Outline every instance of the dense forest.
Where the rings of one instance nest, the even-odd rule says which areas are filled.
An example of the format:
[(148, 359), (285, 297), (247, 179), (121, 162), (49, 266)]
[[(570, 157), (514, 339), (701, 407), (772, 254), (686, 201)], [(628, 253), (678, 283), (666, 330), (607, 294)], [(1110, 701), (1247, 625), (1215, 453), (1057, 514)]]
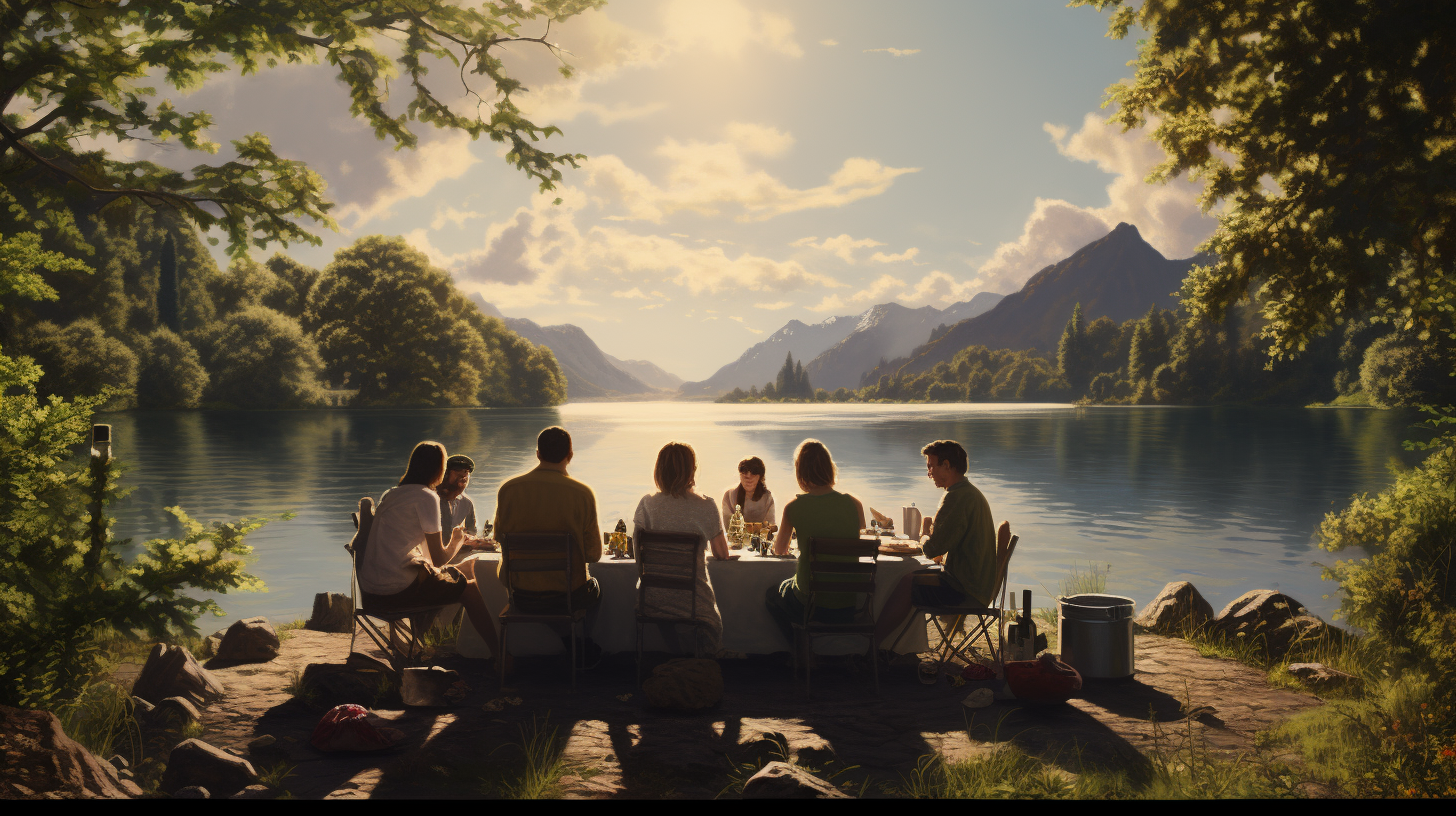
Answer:
[[(53, 301), (34, 301), (11, 292), (0, 294), (0, 346), (35, 359), (44, 372), (38, 388), (42, 394), (92, 395), (109, 386), (108, 408), (299, 408), (347, 402), (361, 406), (549, 406), (565, 401), (565, 380), (548, 348), (533, 345), (475, 307), (454, 286), (448, 274), (401, 240), (369, 236), (342, 250), (322, 271), (303, 266), (280, 252), (261, 264), (245, 256), (221, 271), (194, 229), (163, 212), (120, 202), (99, 215), (74, 211), (77, 234), (48, 231), (43, 248), (80, 260), (95, 270), (72, 268), (43, 272), (43, 281), (61, 295)], [(0, 233), (20, 226), (0, 223)]]

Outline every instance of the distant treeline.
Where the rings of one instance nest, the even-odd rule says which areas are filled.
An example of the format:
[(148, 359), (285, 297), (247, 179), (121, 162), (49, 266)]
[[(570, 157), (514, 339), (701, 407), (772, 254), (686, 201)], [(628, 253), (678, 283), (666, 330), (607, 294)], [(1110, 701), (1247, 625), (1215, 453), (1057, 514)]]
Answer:
[[(144, 206), (109, 208), (105, 217), (75, 212), (76, 230), (49, 239), (45, 248), (75, 257), (95, 270), (43, 274), (60, 299), (38, 302), (0, 292), (0, 345), (8, 352), (32, 357), (42, 366), (41, 394), (96, 395), (104, 385), (114, 389), (108, 408), (294, 408), (328, 405), (345, 395), (354, 406), (533, 406), (563, 403), (566, 383), (550, 350), (533, 345), (477, 309), (454, 286), (450, 277), (402, 240), (369, 236), (338, 252), (323, 271), (306, 267), (279, 253), (262, 264), (245, 258), (220, 271), (194, 231)], [(16, 227), (0, 221), (0, 231)]]
[(1101, 404), (1234, 404), (1303, 405), (1312, 403), (1367, 404), (1385, 407), (1456, 403), (1456, 379), (1449, 374), (1452, 344), (1443, 337), (1427, 337), (1367, 319), (1352, 320), (1311, 344), (1296, 359), (1272, 361), (1260, 336), (1261, 323), (1252, 306), (1231, 307), (1221, 322), (1189, 318), (1171, 310), (1152, 308), (1143, 317), (1119, 323), (1103, 316), (1087, 324), (1076, 305), (1061, 337), (1055, 358), (1032, 351), (968, 347), (924, 372), (904, 372), (907, 360), (884, 361), (865, 375), (863, 387), (832, 392), (813, 388), (805, 376), (789, 397), (778, 383), (723, 395), (718, 402), (785, 401), (852, 402), (1085, 402)]

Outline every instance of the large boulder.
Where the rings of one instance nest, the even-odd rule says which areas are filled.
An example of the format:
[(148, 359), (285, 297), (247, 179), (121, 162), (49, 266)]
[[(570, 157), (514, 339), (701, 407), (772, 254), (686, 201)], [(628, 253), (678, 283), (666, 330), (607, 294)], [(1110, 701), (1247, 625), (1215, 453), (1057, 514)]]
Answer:
[(745, 784), (742, 793), (743, 799), (845, 799), (852, 798), (830, 783), (813, 775), (799, 767), (785, 762), (775, 761), (767, 764), (750, 778)]
[(678, 710), (699, 710), (715, 706), (722, 698), (724, 686), (720, 667), (715, 660), (682, 658), (671, 660), (654, 668), (651, 676), (644, 680), (642, 687), (649, 704), (653, 707)]
[(221, 662), (234, 663), (248, 663), (269, 662), (278, 656), (281, 642), (275, 629), (265, 617), (253, 617), (235, 622), (228, 629), (216, 651), (216, 659)]
[(399, 684), (392, 673), (375, 669), (354, 667), (341, 664), (320, 664), (307, 664), (301, 677), (302, 698), (311, 707), (317, 709), (331, 709), (342, 704), (353, 704), (371, 708), (387, 708), (400, 704)]
[(1253, 645), (1271, 659), (1281, 659), (1297, 646), (1312, 646), (1326, 639), (1339, 639), (1342, 632), (1309, 613), (1307, 609), (1295, 599), (1274, 590), (1255, 590), (1246, 593), (1228, 604), (1215, 618), (1210, 625), (1210, 632), (1231, 642), (1240, 641)]
[(224, 687), (212, 674), (201, 666), (186, 648), (159, 643), (154, 646), (143, 668), (133, 686), (132, 694), (154, 704), (166, 698), (177, 696), (184, 697), (196, 705), (205, 705), (220, 698), (224, 692)]
[(172, 748), (160, 786), (161, 791), (171, 794), (188, 787), (203, 787), (216, 797), (226, 797), (258, 783), (258, 774), (247, 760), (228, 753), (198, 739), (188, 739)]
[(1135, 624), (1143, 628), (1168, 635), (1184, 635), (1204, 628), (1214, 617), (1212, 607), (1201, 595), (1192, 583), (1185, 581), (1169, 582), (1152, 601), (1147, 604), (1134, 620)]
[(201, 714), (195, 705), (185, 697), (176, 696), (162, 699), (148, 713), (145, 719), (150, 723), (158, 724), (171, 727), (180, 727), (187, 724), (201, 721)]
[(119, 779), (117, 769), (65, 735), (58, 719), (50, 712), (18, 709), (0, 705), (0, 799), (53, 797), (76, 798), (130, 798), (142, 796), (142, 790), (129, 780)]
[(316, 594), (311, 615), (306, 624), (307, 629), (315, 631), (335, 633), (351, 633), (354, 623), (352, 598), (346, 594), (325, 592)]

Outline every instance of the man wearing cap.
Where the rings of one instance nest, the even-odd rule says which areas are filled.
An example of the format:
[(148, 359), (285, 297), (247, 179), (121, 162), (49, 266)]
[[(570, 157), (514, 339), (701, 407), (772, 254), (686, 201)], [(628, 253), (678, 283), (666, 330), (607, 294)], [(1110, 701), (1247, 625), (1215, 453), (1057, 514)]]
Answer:
[(446, 466), (446, 472), (440, 484), (436, 489), (440, 499), (441, 517), (441, 530), (449, 531), (463, 526), (464, 533), (472, 537), (477, 534), (477, 523), (474, 502), (464, 491), (468, 487), (474, 468), (473, 460), (466, 456), (457, 454), (449, 457)]

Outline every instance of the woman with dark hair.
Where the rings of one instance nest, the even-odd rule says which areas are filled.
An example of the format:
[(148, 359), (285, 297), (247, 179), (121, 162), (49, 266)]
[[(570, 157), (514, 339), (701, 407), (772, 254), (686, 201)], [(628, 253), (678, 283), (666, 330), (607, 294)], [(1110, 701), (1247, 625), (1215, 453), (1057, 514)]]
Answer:
[[(653, 477), (659, 492), (645, 495), (639, 502), (634, 515), (634, 532), (646, 529), (659, 532), (680, 532), (698, 535), (704, 559), (709, 548), (718, 560), (731, 560), (720, 519), (712, 500), (695, 492), (696, 457), (693, 448), (686, 443), (670, 442), (659, 451)], [(702, 650), (709, 655), (715, 655), (721, 646), (722, 622), (705, 563), (698, 572), (696, 595), (697, 618), (707, 624), (706, 629), (700, 629)], [(684, 603), (680, 609), (674, 608), (681, 595), (664, 590), (648, 589), (647, 602), (654, 605), (654, 593), (662, 593), (663, 603), (655, 605), (665, 613), (686, 616), (691, 612)]]
[(758, 456), (751, 456), (738, 463), (739, 485), (725, 491), (721, 501), (721, 513), (725, 530), (736, 507), (741, 507), (745, 523), (776, 524), (776, 512), (773, 495), (766, 487), (765, 479), (766, 469), (763, 461)]
[(500, 654), (494, 620), (475, 582), (473, 560), (450, 566), (448, 561), (466, 544), (463, 529), (454, 530), (448, 545), (443, 541), (439, 497), (435, 489), (444, 477), (447, 458), (445, 447), (436, 441), (420, 442), (412, 452), (407, 469), (397, 486), (385, 492), (378, 503), (362, 562), (358, 566), (357, 575), (364, 608), (385, 611), (462, 603), (474, 626), (495, 655)]
[[(800, 549), (795, 576), (768, 590), (766, 601), (770, 614), (792, 644), (792, 622), (802, 622), (807, 602), (807, 593), (802, 590), (809, 580), (809, 559), (804, 549), (811, 538), (857, 538), (865, 523), (864, 506), (855, 496), (833, 490), (837, 477), (837, 469), (826, 446), (816, 439), (805, 439), (795, 452), (795, 474), (801, 493), (784, 507), (782, 525), (774, 542), (774, 554), (789, 555), (790, 536), (796, 534)], [(847, 593), (828, 593), (820, 591), (818, 595), (813, 620), (826, 623), (847, 623), (852, 621), (854, 595)], [(845, 558), (837, 556), (823, 556), (827, 559)]]

